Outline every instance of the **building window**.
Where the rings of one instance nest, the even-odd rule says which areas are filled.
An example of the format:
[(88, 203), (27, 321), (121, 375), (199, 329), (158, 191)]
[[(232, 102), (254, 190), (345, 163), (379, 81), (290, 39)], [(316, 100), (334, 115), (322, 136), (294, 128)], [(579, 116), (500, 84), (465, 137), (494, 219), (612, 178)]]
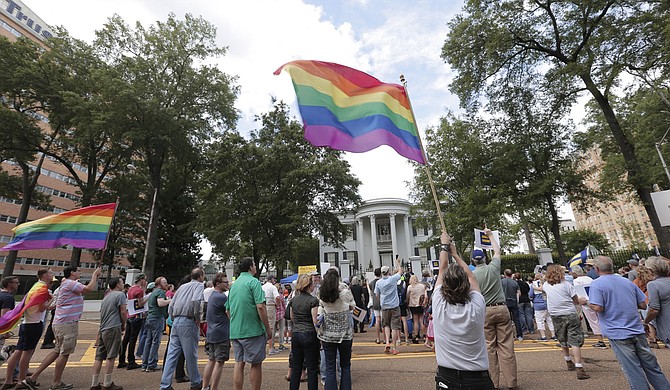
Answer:
[(423, 230), (423, 234), (424, 236), (428, 236), (428, 227), (424, 227)]
[(430, 261), (431, 259), (431, 253), (430, 248), (425, 248), (426, 252), (427, 260)]
[(415, 247), (414, 250), (414, 255), (416, 256), (420, 256), (419, 248), (417, 247)]

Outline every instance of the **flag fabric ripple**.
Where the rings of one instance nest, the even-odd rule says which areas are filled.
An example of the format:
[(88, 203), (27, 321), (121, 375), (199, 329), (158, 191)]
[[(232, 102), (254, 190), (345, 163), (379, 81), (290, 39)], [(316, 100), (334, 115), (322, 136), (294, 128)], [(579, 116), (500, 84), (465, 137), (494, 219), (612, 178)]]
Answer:
[(4, 334), (11, 331), (21, 318), (23, 314), (28, 308), (45, 303), (50, 299), (49, 291), (47, 285), (41, 281), (37, 281), (32, 287), (19, 304), (15, 306), (15, 308), (5, 313), (0, 319), (0, 334)]
[(407, 93), (402, 85), (384, 83), (366, 73), (338, 64), (320, 61), (298, 60), (283, 65), (273, 73), (277, 76), (282, 70), (286, 70), (292, 78), (304, 126), (305, 137), (313, 146), (326, 146), (334, 149), (352, 152), (365, 152), (386, 144), (401, 155), (422, 164), (426, 164)]

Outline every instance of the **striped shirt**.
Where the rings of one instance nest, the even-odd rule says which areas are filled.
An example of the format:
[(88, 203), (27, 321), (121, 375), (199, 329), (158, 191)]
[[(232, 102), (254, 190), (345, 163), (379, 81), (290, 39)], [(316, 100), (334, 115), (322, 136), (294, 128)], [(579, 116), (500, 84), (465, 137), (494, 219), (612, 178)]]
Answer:
[(204, 287), (203, 283), (196, 280), (191, 280), (191, 282), (181, 285), (176, 292), (169, 304), (168, 310), (171, 317), (185, 317), (199, 321), (201, 313), (201, 305), (204, 301), (203, 290), (204, 292)]
[(59, 288), (59, 291), (56, 303), (56, 309), (53, 324), (61, 324), (79, 321), (83, 311), (84, 301), (82, 294), (82, 292), (85, 286), (77, 281), (69, 279), (65, 279)]

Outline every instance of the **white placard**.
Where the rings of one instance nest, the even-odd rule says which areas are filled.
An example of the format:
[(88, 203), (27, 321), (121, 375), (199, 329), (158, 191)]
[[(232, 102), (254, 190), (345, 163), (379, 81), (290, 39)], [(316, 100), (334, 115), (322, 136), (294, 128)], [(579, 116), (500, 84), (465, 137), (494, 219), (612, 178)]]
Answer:
[(143, 307), (138, 307), (138, 300), (136, 299), (129, 299), (127, 300), (127, 304), (128, 316), (132, 316), (143, 313), (148, 311), (148, 299), (145, 303)]
[(670, 190), (664, 190), (666, 191), (652, 192), (651, 195), (653, 204), (661, 225), (662, 226), (670, 226)]
[(364, 318), (365, 319), (367, 312), (365, 309), (360, 308), (356, 306), (353, 310), (352, 313), (352, 317), (359, 322), (363, 322)]
[[(493, 249), (491, 242), (488, 236), (484, 234), (484, 230), (476, 229), (475, 227), (474, 232), (475, 240), (474, 242), (475, 246), (484, 249)], [(497, 243), (500, 244), (499, 231), (495, 231), (491, 231)]]

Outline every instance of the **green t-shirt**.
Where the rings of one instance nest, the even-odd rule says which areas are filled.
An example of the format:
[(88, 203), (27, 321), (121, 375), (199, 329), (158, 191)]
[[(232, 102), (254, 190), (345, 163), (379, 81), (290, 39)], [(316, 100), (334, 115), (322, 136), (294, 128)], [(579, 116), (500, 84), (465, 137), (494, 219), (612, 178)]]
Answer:
[(505, 303), (506, 299), (503, 290), (501, 280), (501, 260), (499, 257), (495, 257), (488, 265), (482, 264), (477, 265), (473, 273), (477, 281), (483, 296), (484, 296), (486, 305), (490, 305), (500, 303)]
[(230, 315), (230, 339), (238, 339), (254, 337), (262, 335), (266, 333), (265, 327), (259, 316), (256, 305), (265, 303), (265, 296), (260, 281), (247, 272), (242, 272), (232, 285), (225, 306)]
[(166, 318), (168, 311), (168, 307), (167, 305), (163, 307), (159, 307), (157, 302), (158, 298), (166, 299), (166, 294), (164, 290), (156, 288), (151, 294), (148, 305), (148, 314), (147, 318)]

